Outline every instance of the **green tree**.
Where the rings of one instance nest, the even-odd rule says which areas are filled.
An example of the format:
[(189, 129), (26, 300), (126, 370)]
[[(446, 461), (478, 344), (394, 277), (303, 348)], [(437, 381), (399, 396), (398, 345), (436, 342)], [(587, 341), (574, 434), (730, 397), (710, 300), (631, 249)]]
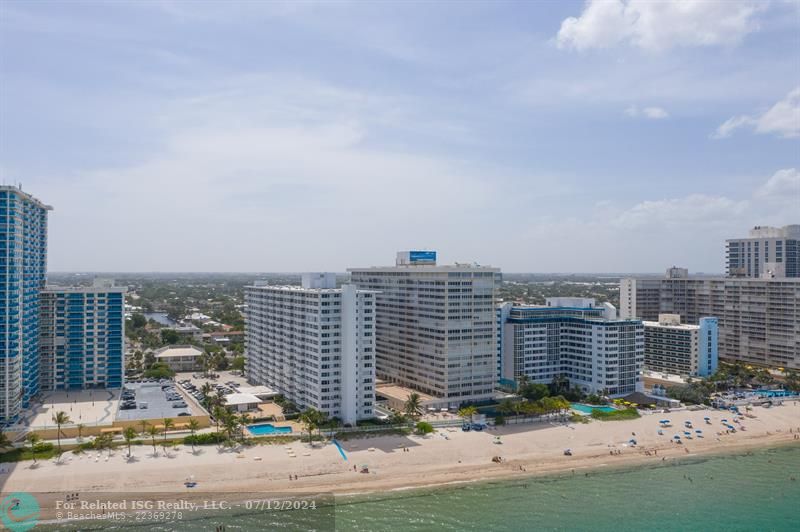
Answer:
[(420, 416), (421, 402), (421, 398), (419, 394), (413, 391), (408, 397), (404, 405), (404, 413), (413, 420), (416, 420)]
[(0, 431), (0, 449), (6, 448), (12, 446), (12, 443), (8, 436), (5, 432)]
[(137, 436), (137, 432), (132, 426), (128, 426), (123, 432), (123, 437), (127, 445), (128, 449), (128, 457), (130, 458), (132, 453), (131, 452), (131, 446), (132, 442)]
[(168, 379), (174, 377), (175, 371), (171, 369), (168, 365), (162, 362), (157, 362), (144, 372), (144, 378), (150, 378), (161, 379), (166, 378)]
[(199, 422), (193, 418), (189, 420), (188, 425), (190, 432), (192, 444), (192, 452), (195, 453), (195, 433), (199, 428)]
[(519, 394), (526, 399), (533, 401), (539, 400), (550, 395), (550, 390), (546, 384), (528, 383), (519, 386)]
[(151, 438), (154, 453), (153, 451), (154, 456), (157, 456), (156, 442), (156, 438), (160, 433), (158, 428), (152, 425), (148, 425), (147, 429), (147, 433)]
[(163, 418), (163, 445), (166, 455), (166, 440), (168, 431), (174, 429), (174, 421), (170, 418)]
[(303, 423), (309, 435), (309, 443), (313, 445), (313, 431), (318, 428), (323, 418), (321, 413), (313, 407), (309, 407), (301, 413), (298, 419)]
[(181, 343), (181, 338), (180, 334), (176, 331), (172, 329), (162, 329), (160, 332), (162, 345), (172, 345)]
[(434, 432), (434, 427), (429, 423), (424, 421), (420, 421), (416, 423), (416, 429), (417, 433), (425, 435)]
[(56, 424), (57, 428), (57, 440), (58, 452), (61, 453), (62, 449), (61, 450), (60, 439), (62, 433), (61, 429), (63, 425), (71, 423), (71, 421), (67, 413), (63, 411), (58, 411), (52, 415), (52, 421)]
[(82, 439), (82, 433), (85, 428), (85, 425), (81, 424), (77, 424), (76, 429), (77, 427), (78, 438), (79, 440)]
[(130, 320), (130, 324), (132, 329), (140, 329), (146, 326), (147, 322), (147, 318), (143, 314), (139, 313), (133, 313)]
[(41, 441), (41, 437), (35, 433), (28, 433), (26, 436), (26, 440), (30, 446), (34, 464), (37, 463), (37, 454), (38, 446)]
[(466, 406), (461, 408), (458, 412), (458, 416), (463, 418), (464, 422), (467, 423), (471, 422), (472, 418), (478, 411), (475, 406)]
[(236, 371), (243, 372), (245, 368), (245, 360), (244, 356), (236, 356), (231, 363), (231, 370)]

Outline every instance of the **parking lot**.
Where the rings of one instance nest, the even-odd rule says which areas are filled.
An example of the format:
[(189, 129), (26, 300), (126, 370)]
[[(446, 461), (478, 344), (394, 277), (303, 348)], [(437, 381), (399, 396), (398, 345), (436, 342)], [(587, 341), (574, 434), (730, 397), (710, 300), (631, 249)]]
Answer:
[(216, 379), (208, 378), (204, 378), (202, 374), (182, 373), (177, 374), (175, 378), (177, 388), (181, 390), (200, 404), (202, 400), (202, 388), (205, 383), (211, 384), (212, 388), (210, 395), (215, 396), (218, 390), (226, 395), (236, 392), (241, 384), (245, 382), (242, 377), (235, 378), (227, 372), (220, 372), (220, 374)]
[[(193, 415), (204, 415), (201, 409), (188, 399), (181, 389), (176, 383), (169, 381), (162, 382), (126, 383), (116, 416), (116, 420), (133, 420), (175, 418)], [(125, 409), (126, 393), (132, 392), (133, 398), (128, 400), (135, 404), (135, 408)], [(186, 404), (182, 407), (176, 408), (176, 404)], [(171, 386), (162, 390), (162, 386)]]

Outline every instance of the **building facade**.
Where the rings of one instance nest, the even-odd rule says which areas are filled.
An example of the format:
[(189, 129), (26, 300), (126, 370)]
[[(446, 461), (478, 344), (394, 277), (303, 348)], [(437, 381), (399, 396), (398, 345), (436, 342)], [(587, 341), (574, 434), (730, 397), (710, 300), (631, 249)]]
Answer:
[(192, 345), (173, 345), (161, 348), (154, 353), (155, 361), (166, 364), (171, 369), (176, 372), (187, 372), (202, 369), (201, 361), (204, 351)]
[(456, 407), (462, 403), (492, 399), (497, 381), (497, 337), (496, 312), (497, 290), (500, 280), (500, 270), (496, 268), (463, 264), (436, 266), (436, 253), (431, 251), (398, 252), (395, 267), (350, 268), (351, 280), (359, 288), (377, 291), (376, 316), (376, 356), (378, 376), (390, 382), (422, 392), (440, 400), (442, 406)]
[(313, 407), (331, 417), (337, 417), (347, 424), (355, 424), (357, 420), (374, 417), (375, 387), (375, 293), (348, 284), (336, 289), (334, 274), (305, 274), (302, 286), (271, 286), (259, 284), (245, 288), (245, 319), (246, 377), (251, 384), (270, 386), (301, 408)]
[(610, 305), (596, 305), (594, 299), (564, 298), (550, 298), (545, 306), (513, 306), (504, 325), (502, 368), (504, 378), (518, 381), (524, 377), (531, 382), (549, 384), (556, 379), (567, 378), (571, 387), (576, 387), (587, 393), (595, 393), (613, 396), (623, 396), (641, 389), (641, 376), (644, 360), (644, 328), (640, 320), (616, 318), (616, 313)]
[(47, 237), (47, 213), (51, 208), (18, 188), (2, 185), (0, 189), (0, 423), (10, 423), (18, 419), (21, 410), (29, 406), (31, 398), (39, 392), (39, 317), (40, 293), (46, 281)]
[(41, 293), (40, 320), (40, 350), (39, 372), (41, 389), (46, 391), (94, 388), (119, 388), (123, 386), (124, 366), (124, 296), (126, 289), (107, 281), (96, 281), (93, 286), (79, 287), (66, 287), (48, 286)]
[(645, 335), (645, 369), (676, 375), (707, 377), (716, 371), (718, 363), (718, 319), (713, 317), (699, 318), (699, 325), (681, 324), (680, 315), (672, 314), (659, 314), (658, 321), (644, 321)]
[(721, 359), (765, 366), (800, 369), (800, 278), (670, 278), (621, 279), (620, 287), (621, 317), (658, 321), (658, 314), (679, 314), (683, 323), (698, 324), (701, 317), (717, 316), (719, 332), (718, 352)]
[(733, 239), (726, 240), (726, 276), (731, 277), (746, 277), (750, 278), (765, 277), (782, 277), (795, 278), (800, 277), (800, 225), (795, 224), (778, 228), (765, 226), (757, 226), (751, 229), (747, 238)]

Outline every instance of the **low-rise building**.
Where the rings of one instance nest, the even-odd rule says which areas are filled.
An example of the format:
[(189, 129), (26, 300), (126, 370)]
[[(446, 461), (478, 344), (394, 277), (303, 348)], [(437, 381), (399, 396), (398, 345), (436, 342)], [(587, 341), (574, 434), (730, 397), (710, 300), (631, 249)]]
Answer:
[(713, 317), (700, 318), (699, 325), (683, 324), (678, 314), (659, 314), (659, 321), (644, 321), (645, 335), (645, 367), (650, 370), (684, 376), (709, 376), (716, 371), (718, 363), (718, 319)]
[(172, 345), (160, 349), (154, 353), (156, 361), (166, 364), (169, 368), (176, 372), (183, 372), (194, 371), (202, 368), (201, 359), (204, 351), (192, 345)]

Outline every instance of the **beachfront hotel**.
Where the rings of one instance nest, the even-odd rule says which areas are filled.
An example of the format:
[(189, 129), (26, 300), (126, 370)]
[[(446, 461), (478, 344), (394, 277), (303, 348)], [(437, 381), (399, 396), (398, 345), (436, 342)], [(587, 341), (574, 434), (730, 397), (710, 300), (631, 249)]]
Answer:
[(800, 369), (800, 278), (760, 278), (692, 277), (687, 274), (675, 275), (669, 273), (663, 278), (623, 278), (620, 284), (620, 313), (621, 317), (657, 321), (659, 314), (679, 314), (683, 323), (697, 325), (703, 317), (717, 317), (719, 330), (718, 355), (721, 359), (765, 366)]
[(302, 286), (271, 286), (260, 283), (245, 288), (245, 321), (246, 373), (249, 384), (269, 386), (301, 408), (312, 407), (347, 424), (355, 424), (357, 420), (372, 418), (375, 399), (375, 293), (349, 284), (337, 288), (334, 273), (303, 274)]
[(41, 292), (40, 315), (40, 351), (39, 372), (40, 386), (43, 391), (97, 388), (122, 388), (124, 371), (124, 295), (127, 289), (113, 285), (113, 281), (97, 279), (92, 286), (68, 287), (48, 286)]
[(593, 298), (547, 298), (545, 306), (532, 305), (512, 306), (504, 323), (502, 360), (503, 378), (518, 381), (525, 377), (529, 382), (548, 384), (558, 378), (566, 378), (572, 388), (579, 388), (586, 393), (595, 393), (612, 396), (623, 396), (642, 389), (641, 376), (644, 360), (644, 328), (640, 320), (617, 318), (615, 308), (608, 303), (597, 305)]
[(40, 294), (46, 280), (47, 238), (47, 218), (50, 207), (16, 187), (1, 185), (0, 190), (0, 423), (9, 423), (15, 421), (23, 409), (29, 406), (31, 398), (39, 392), (39, 316)]
[(645, 335), (645, 369), (674, 375), (707, 377), (716, 371), (718, 363), (718, 319), (713, 317), (700, 318), (698, 325), (682, 324), (678, 314), (659, 314), (658, 321), (644, 321)]
[(496, 312), (497, 290), (501, 278), (500, 269), (472, 264), (437, 265), (435, 251), (406, 251), (397, 253), (395, 266), (348, 269), (352, 282), (361, 289), (377, 291), (376, 316), (376, 352), (377, 374), (380, 379), (430, 395), (438, 406), (455, 408), (464, 402), (480, 401), (492, 398), (497, 381), (497, 337)]

